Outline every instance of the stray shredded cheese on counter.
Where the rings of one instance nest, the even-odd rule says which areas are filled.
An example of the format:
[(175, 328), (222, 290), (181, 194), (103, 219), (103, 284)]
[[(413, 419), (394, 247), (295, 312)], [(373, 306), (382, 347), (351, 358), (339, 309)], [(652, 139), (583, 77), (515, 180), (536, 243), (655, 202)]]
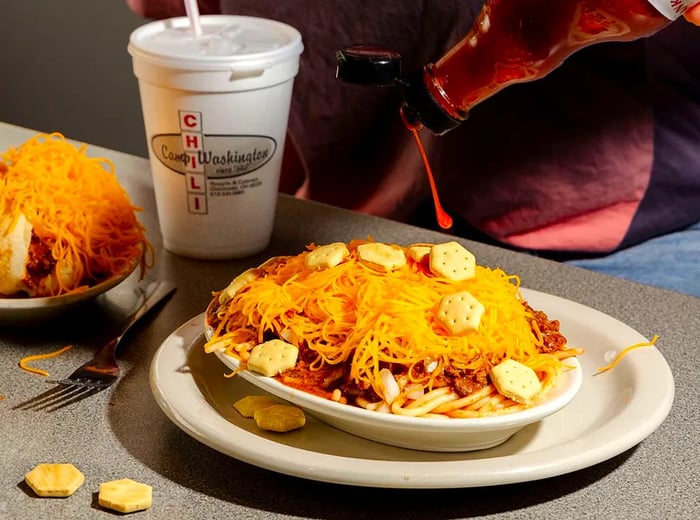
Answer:
[(27, 356), (23, 358), (19, 362), (19, 366), (26, 371), (36, 374), (44, 376), (48, 376), (50, 374), (47, 371), (33, 367), (29, 366), (28, 363), (39, 360), (42, 360), (56, 357), (69, 350), (72, 348), (72, 345), (68, 345), (58, 350), (49, 353), (39, 354)]

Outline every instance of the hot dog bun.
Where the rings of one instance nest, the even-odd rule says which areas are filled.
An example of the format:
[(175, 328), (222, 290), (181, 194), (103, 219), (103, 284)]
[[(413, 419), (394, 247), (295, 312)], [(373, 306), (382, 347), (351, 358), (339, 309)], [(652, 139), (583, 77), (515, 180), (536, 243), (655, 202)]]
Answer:
[(17, 215), (7, 214), (0, 215), (0, 296), (12, 296), (24, 290), (24, 280), (26, 276), (26, 268), (28, 260), (33, 227), (22, 212)]

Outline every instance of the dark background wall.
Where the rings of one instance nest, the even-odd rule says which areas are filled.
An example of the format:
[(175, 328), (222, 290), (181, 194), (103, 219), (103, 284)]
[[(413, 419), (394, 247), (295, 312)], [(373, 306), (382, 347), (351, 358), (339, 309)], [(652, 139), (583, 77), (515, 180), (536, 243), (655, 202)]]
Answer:
[(42, 132), (59, 131), (69, 138), (142, 156), (147, 155), (137, 84), (126, 48), (130, 31), (147, 21), (130, 12), (123, 0), (1, 0), (0, 5), (0, 121), (32, 128)]

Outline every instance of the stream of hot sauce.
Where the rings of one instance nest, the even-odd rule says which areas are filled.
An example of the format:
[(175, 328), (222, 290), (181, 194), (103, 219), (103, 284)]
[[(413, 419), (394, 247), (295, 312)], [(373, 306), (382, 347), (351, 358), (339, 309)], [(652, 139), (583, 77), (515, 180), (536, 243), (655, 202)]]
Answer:
[(443, 229), (450, 229), (453, 224), (453, 219), (444, 209), (441, 204), (434, 176), (428, 158), (418, 132), (421, 126), (408, 121), (402, 108), (400, 114), (403, 122), (407, 129), (412, 133), (423, 162), (430, 186), (438, 224)]

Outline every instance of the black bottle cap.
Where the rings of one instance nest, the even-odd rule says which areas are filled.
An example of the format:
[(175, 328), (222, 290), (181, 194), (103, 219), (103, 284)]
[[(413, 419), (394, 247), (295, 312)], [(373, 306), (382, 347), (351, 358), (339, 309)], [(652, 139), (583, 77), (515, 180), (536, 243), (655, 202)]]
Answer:
[(436, 135), (441, 135), (456, 127), (467, 118), (465, 113), (462, 119), (455, 119), (446, 112), (428, 90), (425, 83), (424, 72), (420, 71), (409, 75), (401, 81), (403, 92), (404, 101), (402, 109), (407, 120), (412, 124), (420, 124)]
[(401, 71), (401, 55), (395, 51), (381, 47), (366, 45), (356, 45), (336, 51), (337, 70), (335, 77), (349, 83), (384, 87), (398, 85), (402, 86), (404, 101), (402, 109), (408, 123), (425, 127), (438, 136), (443, 134), (459, 125), (466, 118), (466, 114), (460, 119), (454, 118), (443, 109), (429, 91), (425, 83), (425, 77), (429, 72), (429, 68), (404, 76)]
[(336, 51), (337, 70), (336, 77), (346, 82), (365, 85), (382, 86), (393, 86), (401, 76), (401, 55), (392, 50), (376, 46), (362, 45), (356, 45)]

